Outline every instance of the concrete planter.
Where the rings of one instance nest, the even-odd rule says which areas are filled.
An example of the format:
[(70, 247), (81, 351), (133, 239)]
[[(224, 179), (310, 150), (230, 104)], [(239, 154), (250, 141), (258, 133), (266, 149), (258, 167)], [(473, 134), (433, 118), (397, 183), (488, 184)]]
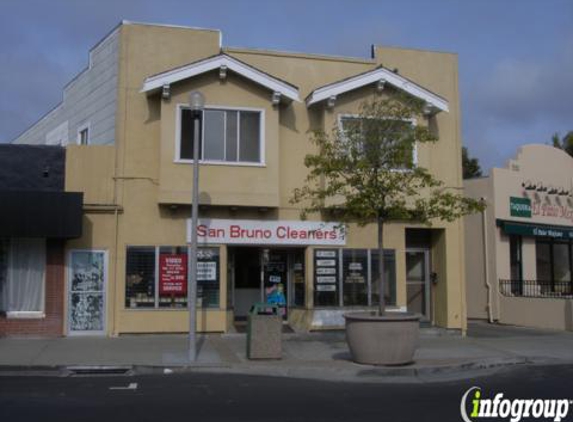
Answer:
[(399, 365), (411, 363), (419, 343), (419, 317), (405, 313), (393, 313), (380, 316), (375, 312), (357, 312), (344, 315), (346, 323), (346, 337), (353, 360), (357, 363), (375, 365)]

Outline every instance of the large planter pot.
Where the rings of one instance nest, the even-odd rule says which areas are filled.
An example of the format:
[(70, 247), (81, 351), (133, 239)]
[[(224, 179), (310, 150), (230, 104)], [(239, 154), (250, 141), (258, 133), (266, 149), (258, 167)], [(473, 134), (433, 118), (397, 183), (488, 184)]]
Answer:
[(419, 317), (411, 314), (403, 313), (392, 313), (381, 316), (374, 312), (357, 312), (344, 315), (346, 323), (346, 337), (353, 360), (357, 363), (375, 365), (401, 365), (411, 363), (419, 343)]

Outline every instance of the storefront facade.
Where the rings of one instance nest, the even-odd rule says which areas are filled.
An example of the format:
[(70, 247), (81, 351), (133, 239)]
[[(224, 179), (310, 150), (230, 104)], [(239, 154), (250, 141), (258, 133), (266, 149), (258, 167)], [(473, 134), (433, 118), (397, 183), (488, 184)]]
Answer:
[(502, 169), (492, 169), (490, 177), (465, 181), (466, 194), (475, 198), (485, 198), (488, 206), (484, 214), (466, 217), (467, 288), (469, 317), (496, 320), (504, 323), (556, 329), (573, 329), (573, 313), (572, 309), (573, 291), (573, 158), (563, 151), (546, 145), (526, 145), (520, 149), (516, 158), (509, 161), (508, 166)]
[[(300, 209), (289, 203), (293, 190), (303, 184), (306, 174), (303, 157), (314, 150), (309, 140), (311, 130), (335, 128), (342, 116), (350, 118), (358, 113), (361, 102), (375, 95), (391, 95), (399, 89), (426, 101), (428, 113), (417, 120), (417, 124), (429, 124), (439, 132), (439, 142), (415, 149), (417, 164), (428, 168), (449, 187), (461, 189), (461, 169), (456, 55), (376, 47), (371, 59), (341, 58), (221, 47), (218, 31), (123, 23), (112, 34), (117, 49), (117, 109), (114, 120), (115, 136), (114, 143), (93, 141), (67, 146), (66, 190), (84, 193), (83, 237), (66, 242), (68, 276), (67, 289), (67, 334), (108, 334), (188, 331), (186, 278), (193, 161), (192, 146), (193, 121), (187, 104), (190, 91), (200, 90), (207, 100), (201, 126), (200, 175), (197, 329), (204, 332), (229, 332), (245, 317), (253, 303), (273, 299), (284, 305), (284, 318), (296, 331), (342, 327), (346, 310), (374, 308), (378, 297), (375, 280), (378, 262), (375, 227), (350, 224), (344, 228), (314, 215), (301, 222)], [(385, 228), (384, 260), (388, 282), (387, 298), (391, 309), (416, 311), (433, 324), (456, 330), (465, 330), (463, 224), (435, 222), (431, 228), (405, 222), (391, 222)], [(73, 279), (94, 294), (89, 307), (71, 299), (75, 293)], [(99, 280), (85, 287), (80, 280)]]

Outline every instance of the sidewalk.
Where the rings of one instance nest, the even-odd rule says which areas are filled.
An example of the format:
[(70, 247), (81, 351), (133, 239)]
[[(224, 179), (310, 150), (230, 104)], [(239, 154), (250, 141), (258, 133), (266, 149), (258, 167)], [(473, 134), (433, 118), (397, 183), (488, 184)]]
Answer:
[(283, 335), (283, 359), (270, 361), (251, 361), (246, 358), (246, 336), (242, 334), (212, 334), (199, 336), (197, 362), (190, 366), (187, 362), (187, 337), (183, 335), (130, 335), (113, 338), (72, 337), (52, 339), (0, 339), (0, 375), (71, 375), (79, 373), (165, 373), (191, 371), (279, 376), (339, 381), (370, 382), (418, 382), (470, 378), (515, 365), (532, 364), (573, 363), (573, 333), (491, 325), (484, 323), (471, 323), (468, 337), (464, 338), (434, 329), (422, 329), (420, 345), (414, 364), (400, 367), (378, 367), (352, 363), (342, 331)]

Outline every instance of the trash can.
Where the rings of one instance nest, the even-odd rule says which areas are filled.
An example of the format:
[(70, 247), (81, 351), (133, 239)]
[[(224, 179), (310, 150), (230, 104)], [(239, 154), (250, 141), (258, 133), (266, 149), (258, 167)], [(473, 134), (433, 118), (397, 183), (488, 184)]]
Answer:
[(281, 337), (282, 331), (282, 319), (279, 306), (274, 304), (255, 303), (252, 307), (248, 315), (247, 334), (247, 359), (281, 359), (282, 355), (282, 341)]

